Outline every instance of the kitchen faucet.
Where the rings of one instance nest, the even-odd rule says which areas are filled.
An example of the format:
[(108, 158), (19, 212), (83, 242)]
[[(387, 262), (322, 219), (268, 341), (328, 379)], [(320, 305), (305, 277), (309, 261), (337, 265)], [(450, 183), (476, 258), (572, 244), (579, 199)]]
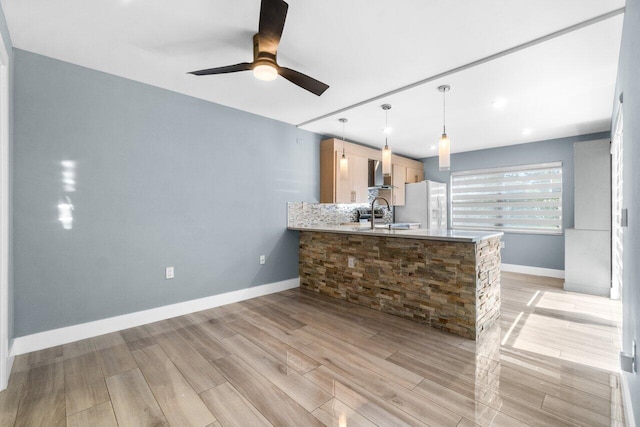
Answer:
[(388, 202), (385, 198), (381, 197), (374, 197), (371, 204), (371, 229), (374, 230), (375, 228), (375, 220), (374, 205), (377, 199), (378, 200), (383, 200), (386, 204), (388, 209), (391, 210), (390, 206)]

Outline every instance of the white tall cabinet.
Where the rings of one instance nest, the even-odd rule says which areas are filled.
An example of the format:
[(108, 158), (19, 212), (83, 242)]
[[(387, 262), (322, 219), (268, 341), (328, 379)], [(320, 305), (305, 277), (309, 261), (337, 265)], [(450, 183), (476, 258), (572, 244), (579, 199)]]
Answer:
[(611, 185), (610, 140), (598, 140), (574, 143), (574, 229), (565, 229), (565, 290), (609, 297), (611, 284)]

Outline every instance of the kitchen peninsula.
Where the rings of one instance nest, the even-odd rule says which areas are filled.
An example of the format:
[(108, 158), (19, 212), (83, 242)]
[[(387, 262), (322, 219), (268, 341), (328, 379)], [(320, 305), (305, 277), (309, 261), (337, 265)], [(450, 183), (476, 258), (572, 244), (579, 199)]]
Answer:
[[(290, 204), (288, 229), (300, 231), (299, 258), (300, 285), (302, 289), (341, 299), (426, 324), (439, 329), (474, 340), (479, 339), (498, 317), (500, 312), (500, 240), (503, 233), (417, 229), (411, 230), (377, 229), (373, 230), (356, 223), (349, 225), (332, 224), (326, 215), (323, 224), (298, 220), (299, 215), (292, 215), (292, 210), (300, 210), (299, 204)], [(338, 208), (342, 205), (324, 205)]]

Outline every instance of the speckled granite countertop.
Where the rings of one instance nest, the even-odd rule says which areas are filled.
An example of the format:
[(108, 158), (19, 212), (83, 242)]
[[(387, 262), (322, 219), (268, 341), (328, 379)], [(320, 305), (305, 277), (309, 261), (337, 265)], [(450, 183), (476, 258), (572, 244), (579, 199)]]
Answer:
[(444, 241), (467, 243), (473, 243), (495, 237), (500, 237), (504, 234), (502, 232), (480, 231), (444, 230), (414, 229), (394, 229), (378, 228), (371, 230), (369, 225), (363, 226), (355, 222), (354, 225), (323, 225), (291, 226), (287, 228), (291, 230), (323, 232), (346, 234), (352, 234), (418, 239)]

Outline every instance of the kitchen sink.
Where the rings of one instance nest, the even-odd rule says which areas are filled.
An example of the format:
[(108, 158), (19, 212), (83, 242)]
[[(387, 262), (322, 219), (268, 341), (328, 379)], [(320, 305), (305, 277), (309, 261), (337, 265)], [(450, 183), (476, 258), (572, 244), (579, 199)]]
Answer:
[(420, 224), (418, 223), (383, 223), (379, 224), (375, 224), (375, 228), (388, 229), (414, 229), (419, 228)]
[[(417, 229), (420, 227), (420, 223), (376, 223), (375, 226), (376, 229)], [(351, 225), (359, 227), (361, 229), (371, 229), (371, 223), (344, 223), (341, 225)]]

